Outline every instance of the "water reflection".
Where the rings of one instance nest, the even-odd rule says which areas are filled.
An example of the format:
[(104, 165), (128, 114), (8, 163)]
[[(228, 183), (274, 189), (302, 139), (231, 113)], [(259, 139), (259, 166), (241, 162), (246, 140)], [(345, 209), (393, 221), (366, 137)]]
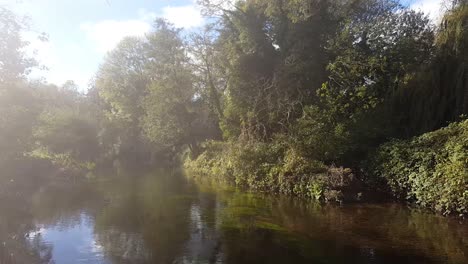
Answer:
[(27, 236), (33, 231), (38, 229), (34, 223), (34, 217), (31, 211), (31, 194), (36, 190), (41, 178), (37, 177), (29, 178), (24, 175), (19, 173), (13, 177), (14, 171), (7, 169), (0, 170), (0, 264), (21, 263), (49, 263), (52, 256), (52, 252), (51, 247), (44, 242), (41, 236), (35, 236), (31, 237)]
[(157, 171), (152, 173), (142, 174), (101, 176), (93, 180), (70, 182), (66, 180), (53, 180), (34, 188), (30, 188), (19, 197), (4, 195), (0, 201), (0, 237), (3, 243), (0, 247), (0, 263), (103, 263), (107, 264), (122, 263), (468, 263), (468, 227), (466, 223), (458, 223), (456, 219), (449, 219), (405, 208), (396, 204), (375, 205), (322, 206), (306, 201), (284, 197), (263, 196), (229, 190), (221, 191), (187, 182), (175, 172)]
[(164, 175), (155, 178), (150, 176), (144, 177), (116, 179), (101, 184), (100, 188), (105, 194), (103, 198), (109, 202), (96, 218), (96, 235), (105, 250), (106, 255), (115, 263), (171, 263), (177, 256), (183, 244), (189, 237), (189, 211), (192, 201), (189, 195), (184, 192), (185, 185), (168, 175)]
[(44, 244), (49, 245), (52, 250), (51, 255), (55, 263), (98, 263), (107, 264), (111, 262), (105, 260), (102, 245), (95, 240), (93, 230), (93, 221), (84, 213), (79, 215), (74, 219), (72, 221), (60, 222), (55, 226), (43, 227), (28, 236), (34, 239), (40, 236)]

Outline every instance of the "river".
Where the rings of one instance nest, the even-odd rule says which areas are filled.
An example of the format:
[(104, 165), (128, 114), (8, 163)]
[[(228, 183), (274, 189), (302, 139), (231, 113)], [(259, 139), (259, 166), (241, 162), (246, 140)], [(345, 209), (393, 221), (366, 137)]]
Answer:
[(97, 176), (84, 180), (63, 179), (52, 181), (28, 193), (19, 191), (0, 201), (2, 213), (0, 217), (0, 264), (21, 263), (92, 264), (138, 263), (366, 263), (468, 263), (468, 224), (456, 218), (448, 218), (396, 204), (321, 205), (312, 201), (282, 196), (257, 194), (192, 183), (174, 171), (158, 170), (150, 173), (120, 173), (113, 175)]

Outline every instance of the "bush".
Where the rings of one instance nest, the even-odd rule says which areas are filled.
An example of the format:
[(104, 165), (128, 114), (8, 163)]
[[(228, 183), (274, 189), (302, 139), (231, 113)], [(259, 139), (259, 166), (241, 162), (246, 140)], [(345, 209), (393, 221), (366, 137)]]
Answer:
[(232, 166), (227, 159), (228, 143), (219, 142), (213, 141), (209, 141), (202, 144), (204, 151), (194, 160), (190, 159), (190, 155), (185, 157), (184, 167), (188, 174), (194, 177), (202, 176), (206, 175), (210, 175), (212, 180), (217, 182), (230, 184), (234, 184), (234, 180), (231, 172), (230, 174), (230, 169)]
[(206, 143), (204, 152), (194, 160), (186, 159), (185, 166), (189, 176), (196, 178), (210, 179), (220, 183), (225, 183), (252, 190), (286, 194), (315, 199), (341, 202), (346, 198), (343, 192), (355, 180), (349, 169), (330, 167), (319, 161), (304, 157), (301, 153), (280, 140), (267, 143), (263, 142), (248, 143), (238, 142), (227, 143), (215, 142)]
[(231, 143), (226, 143), (211, 141), (204, 144), (204, 151), (199, 157), (194, 160), (187, 159), (185, 163), (186, 169), (193, 175), (204, 176), (208, 175), (216, 181), (235, 185), (241, 187), (246, 187), (259, 190), (263, 190), (270, 186), (274, 185), (273, 180), (269, 173), (278, 162), (281, 157), (281, 152), (279, 144), (275, 146), (264, 143), (247, 143), (243, 144)]
[(49, 160), (56, 164), (65, 168), (80, 170), (85, 169), (89, 170), (93, 169), (96, 161), (99, 157), (100, 151), (99, 145), (97, 137), (98, 133), (98, 125), (91, 117), (80, 114), (77, 110), (70, 108), (50, 108), (41, 113), (32, 134), (36, 144), (35, 149), (27, 155), (37, 158)]
[(350, 150), (350, 134), (345, 124), (336, 122), (332, 117), (331, 113), (321, 110), (317, 107), (313, 106), (308, 106), (303, 109), (303, 116), (297, 120), (293, 128), (293, 135), (292, 143), (295, 149), (297, 149), (306, 156), (312, 159), (328, 162), (334, 162), (340, 160), (345, 153)]
[(385, 144), (380, 147), (370, 162), (370, 180), (383, 180), (388, 186), (390, 191), (395, 197), (415, 202), (420, 205), (445, 214), (456, 213), (465, 215), (468, 211), (468, 120), (458, 123), (453, 123), (447, 127), (420, 136), (409, 140), (396, 140)]

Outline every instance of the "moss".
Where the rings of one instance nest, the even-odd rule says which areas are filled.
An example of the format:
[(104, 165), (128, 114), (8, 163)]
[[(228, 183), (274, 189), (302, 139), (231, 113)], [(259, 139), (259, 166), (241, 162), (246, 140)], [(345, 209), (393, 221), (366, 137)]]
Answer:
[(256, 227), (261, 229), (265, 229), (280, 232), (285, 232), (287, 229), (281, 226), (270, 222), (264, 221), (257, 221), (256, 223)]
[(257, 209), (252, 207), (240, 206), (234, 206), (229, 209), (229, 213), (238, 217), (243, 216), (255, 216), (257, 213)]

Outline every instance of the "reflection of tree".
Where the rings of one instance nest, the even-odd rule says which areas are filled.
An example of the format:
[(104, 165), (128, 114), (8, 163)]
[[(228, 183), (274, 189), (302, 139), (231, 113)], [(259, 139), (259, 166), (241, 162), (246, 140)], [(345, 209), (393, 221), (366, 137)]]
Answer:
[[(222, 259), (222, 263), (304, 263), (312, 259), (302, 252), (296, 236), (288, 231), (274, 216), (274, 203), (268, 199), (264, 199), (260, 196), (249, 194), (234, 192), (218, 192), (217, 199), (222, 205), (217, 211), (218, 225), (218, 229), (221, 234), (222, 240), (222, 245), (218, 254)], [(314, 245), (317, 251), (319, 245)]]
[[(433, 261), (459, 263), (467, 263), (468, 231), (465, 224), (458, 224), (455, 220), (404, 208), (396, 205), (370, 205), (324, 206), (308, 201), (230, 191), (196, 191), (180, 177), (163, 171), (148, 175), (124, 175), (109, 178), (102, 177), (94, 181), (76, 183), (42, 178), (32, 181), (30, 177), (15, 177), (15, 181), (10, 183), (0, 176), (0, 241), (5, 243), (0, 245), (0, 264), (50, 263), (52, 246), (45, 244), (40, 232), (34, 233), (36, 224), (67, 227), (80, 221), (83, 212), (93, 220), (96, 243), (111, 263), (302, 263), (327, 261), (333, 263), (379, 263), (414, 262), (429, 263)], [(442, 255), (446, 259), (437, 259)]]
[(54, 225), (58, 223), (63, 227), (72, 226), (80, 223), (82, 213), (86, 212), (90, 215), (94, 215), (103, 205), (103, 199), (100, 193), (98, 193), (92, 182), (80, 181), (74, 183), (68, 180), (60, 179), (55, 179), (39, 189), (33, 196), (32, 209), (36, 222), (40, 223), (43, 225)]
[[(468, 237), (468, 230), (464, 224), (460, 224), (454, 219), (447, 218), (416, 210), (410, 210), (403, 206), (395, 204), (371, 205), (349, 205), (344, 207), (330, 206), (321, 207), (316, 204), (289, 199), (284, 199), (276, 204), (276, 217), (290, 230), (307, 234), (308, 238), (317, 239), (327, 238), (331, 240), (340, 241), (345, 245), (358, 245), (366, 251), (370, 250), (384, 254), (417, 255), (439, 261), (449, 260), (450, 263), (463, 263), (468, 261), (468, 241), (464, 238)], [(444, 259), (438, 259), (442, 255)]]
[(181, 195), (184, 191), (185, 185), (170, 177), (177, 177), (170, 175), (149, 175), (144, 177), (115, 178), (101, 189), (106, 190), (106, 199), (112, 201), (102, 212), (97, 215), (95, 229), (96, 239), (103, 247), (105, 254), (116, 263), (172, 263), (180, 253), (182, 246), (189, 236), (189, 210), (192, 200), (191, 195)]
[(184, 246), (184, 251), (179, 256), (176, 263), (214, 263), (219, 257), (219, 249), (221, 244), (221, 240), (216, 228), (216, 200), (210, 196), (199, 192), (197, 202), (193, 204), (190, 209), (190, 236)]
[(35, 173), (36, 177), (32, 179), (28, 176), (33, 172), (26, 169), (30, 164), (22, 164), (21, 168), (12, 165), (8, 167), (4, 166), (0, 178), (0, 263), (5, 264), (12, 264), (49, 263), (51, 256), (51, 247), (44, 243), (40, 235), (32, 236), (28, 236), (35, 230), (33, 214), (31, 212), (31, 204), (32, 194), (39, 188), (40, 184), (44, 177), (42, 172), (36, 167)]
[(1, 197), (0, 200), (0, 223), (0, 240), (3, 244), (0, 244), (0, 263), (5, 264), (10, 264), (49, 263), (51, 256), (51, 247), (43, 242), (42, 237), (39, 235), (29, 237), (28, 234), (34, 231), (33, 219), (28, 210), (27, 205), (18, 199), (12, 199), (5, 197)]
[[(267, 229), (277, 234), (297, 234), (294, 238), (294, 247), (302, 248), (302, 255), (309, 256), (313, 258), (320, 256), (321, 252), (328, 252), (323, 257), (346, 255), (348, 260), (353, 260), (362, 263), (370, 258), (378, 262), (399, 261), (421, 261), (425, 263), (449, 260), (452, 263), (467, 263), (468, 243), (464, 238), (468, 237), (468, 230), (465, 225), (457, 224), (454, 219), (449, 219), (428, 213), (408, 209), (399, 205), (348, 205), (344, 207), (332, 206), (321, 206), (317, 204), (296, 199), (267, 197), (248, 198), (245, 194), (240, 199), (238, 194), (234, 194), (225, 199), (226, 208), (224, 213), (225, 223), (244, 223), (237, 227), (236, 231), (242, 230), (255, 233), (254, 237), (259, 237), (258, 232), (259, 228)], [(283, 243), (287, 246), (290, 238), (284, 236)], [(321, 241), (315, 246), (313, 241)]]
[(371, 205), (324, 206), (308, 201), (283, 197), (264, 196), (235, 192), (216, 192), (211, 193), (211, 199), (217, 202), (211, 206), (216, 210), (202, 210), (201, 219), (211, 219), (214, 211), (219, 243), (215, 256), (224, 263), (300, 263), (327, 261), (333, 263), (429, 263), (436, 262), (463, 263), (467, 262), (468, 230), (464, 224), (459, 224), (454, 220), (406, 208), (395, 204)]

